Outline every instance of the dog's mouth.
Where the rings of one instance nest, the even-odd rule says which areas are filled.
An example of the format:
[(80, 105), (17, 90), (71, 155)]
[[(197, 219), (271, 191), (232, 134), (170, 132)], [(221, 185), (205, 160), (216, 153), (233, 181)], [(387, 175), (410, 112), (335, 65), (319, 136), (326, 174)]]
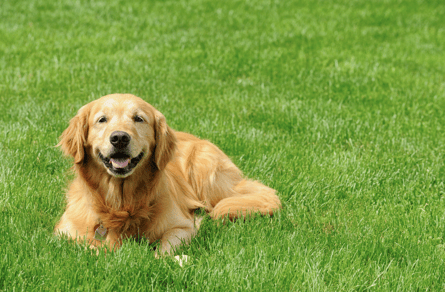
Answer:
[(104, 157), (99, 151), (98, 155), (100, 159), (101, 159), (105, 166), (113, 175), (120, 176), (124, 176), (130, 173), (138, 164), (142, 159), (144, 155), (143, 150), (139, 155), (133, 158), (129, 155), (125, 153), (121, 152), (117, 152), (112, 154), (108, 157)]

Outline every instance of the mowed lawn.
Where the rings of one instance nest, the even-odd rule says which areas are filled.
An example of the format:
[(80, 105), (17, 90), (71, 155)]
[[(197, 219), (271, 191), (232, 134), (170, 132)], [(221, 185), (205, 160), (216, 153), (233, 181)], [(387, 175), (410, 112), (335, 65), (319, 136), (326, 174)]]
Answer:
[[(445, 106), (445, 3), (441, 1), (373, 1), (361, 0), (309, 1), (245, 0), (135, 1), (1, 0), (0, 10), (0, 290), (189, 291), (437, 291), (445, 289), (445, 164), (444, 110)], [(182, 268), (170, 258), (155, 259), (152, 244), (128, 240), (118, 252), (95, 256), (83, 246), (53, 236), (53, 227), (64, 211), (66, 185), (72, 177), (69, 170), (71, 163), (55, 146), (71, 118), (83, 104), (109, 93), (132, 93), (141, 97), (163, 112), (172, 128), (210, 140), (226, 152), (247, 176), (261, 181), (277, 190), (284, 208), (272, 218), (256, 217), (223, 225), (208, 218), (190, 244), (179, 249), (176, 253), (190, 255), (191, 261)]]

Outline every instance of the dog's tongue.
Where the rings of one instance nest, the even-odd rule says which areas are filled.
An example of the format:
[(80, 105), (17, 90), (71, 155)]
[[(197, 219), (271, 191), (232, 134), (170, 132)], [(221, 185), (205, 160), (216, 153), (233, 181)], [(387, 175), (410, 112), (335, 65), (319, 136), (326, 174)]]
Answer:
[(114, 168), (124, 168), (129, 164), (130, 160), (130, 158), (123, 159), (119, 159), (111, 158), (110, 160)]

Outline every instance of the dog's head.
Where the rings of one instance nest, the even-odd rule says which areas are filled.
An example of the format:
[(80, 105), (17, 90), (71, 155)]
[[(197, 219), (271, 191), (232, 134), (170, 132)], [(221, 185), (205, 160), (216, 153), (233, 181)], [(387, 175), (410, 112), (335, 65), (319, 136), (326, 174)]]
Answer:
[(136, 169), (151, 159), (153, 160), (158, 169), (162, 170), (173, 156), (176, 146), (176, 138), (174, 132), (167, 126), (165, 118), (162, 114), (149, 104), (137, 97), (129, 94), (114, 94), (105, 96), (82, 107), (71, 121), (69, 126), (62, 134), (59, 144), (66, 155), (74, 157), (74, 162), (79, 166), (90, 160), (104, 167), (110, 175), (123, 178), (130, 176)]

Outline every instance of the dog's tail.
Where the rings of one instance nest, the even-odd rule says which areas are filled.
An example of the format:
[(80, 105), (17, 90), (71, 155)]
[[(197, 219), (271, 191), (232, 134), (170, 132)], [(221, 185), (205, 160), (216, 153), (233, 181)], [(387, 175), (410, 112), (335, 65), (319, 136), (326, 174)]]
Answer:
[(259, 213), (263, 215), (271, 215), (276, 211), (281, 208), (281, 202), (277, 195), (275, 190), (268, 187), (257, 181), (246, 180), (244, 179), (233, 187), (234, 194), (219, 201), (210, 213), (210, 216), (215, 219), (227, 217), (231, 220), (242, 216), (245, 217), (254, 213)]

